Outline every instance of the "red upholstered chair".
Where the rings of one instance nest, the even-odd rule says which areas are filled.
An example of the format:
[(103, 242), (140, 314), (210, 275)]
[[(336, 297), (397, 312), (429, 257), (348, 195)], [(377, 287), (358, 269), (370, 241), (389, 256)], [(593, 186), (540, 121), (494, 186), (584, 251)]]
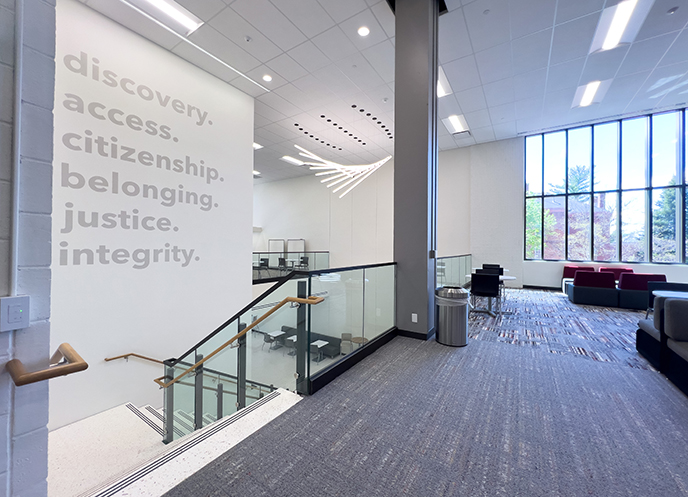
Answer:
[(619, 306), (625, 308), (642, 310), (646, 309), (649, 298), (648, 287), (648, 282), (652, 281), (667, 282), (665, 274), (622, 273), (621, 273), (618, 286), (619, 290)]
[(632, 268), (610, 267), (600, 267), (598, 272), (611, 272), (614, 274), (615, 280), (619, 280), (621, 274), (624, 273), (632, 273), (634, 272)]
[(565, 265), (564, 267), (562, 279), (562, 292), (567, 293), (566, 285), (572, 283), (575, 275), (576, 271), (595, 271), (595, 268), (591, 266), (583, 266), (569, 265)]
[(567, 286), (567, 294), (569, 299), (574, 303), (579, 304), (598, 305), (612, 307), (618, 307), (618, 292), (615, 282), (613, 273), (607, 272), (602, 273), (590, 271), (577, 271), (572, 284)]

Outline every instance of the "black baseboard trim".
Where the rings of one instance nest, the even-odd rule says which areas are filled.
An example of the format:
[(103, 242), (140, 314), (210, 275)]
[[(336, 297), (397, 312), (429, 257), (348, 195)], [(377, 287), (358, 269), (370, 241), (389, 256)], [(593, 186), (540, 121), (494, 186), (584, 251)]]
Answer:
[(426, 341), (432, 339), (435, 334), (435, 329), (434, 327), (426, 333), (413, 332), (399, 329), (397, 329), (397, 335), (400, 336)]
[(345, 359), (335, 364), (311, 377), (309, 384), (309, 394), (313, 394), (356, 364), (376, 351), (397, 336), (397, 329), (393, 328), (385, 333), (377, 337), (362, 347), (347, 355)]
[(561, 287), (540, 286), (534, 285), (523, 285), (522, 287), (523, 289), (544, 290), (548, 290), (557, 291), (561, 292)]

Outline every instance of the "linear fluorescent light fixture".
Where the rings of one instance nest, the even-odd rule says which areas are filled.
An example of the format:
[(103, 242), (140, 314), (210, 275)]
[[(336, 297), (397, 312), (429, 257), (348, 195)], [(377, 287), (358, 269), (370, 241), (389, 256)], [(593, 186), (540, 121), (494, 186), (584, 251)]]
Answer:
[(204, 22), (199, 18), (179, 4), (173, 0), (128, 0), (134, 5), (145, 11), (148, 14), (183, 36), (188, 36), (199, 28)]
[(258, 150), (262, 148), (263, 148), (263, 146), (257, 143), (253, 142), (253, 148), (254, 150)]
[(442, 121), (445, 126), (450, 134), (456, 134), (465, 132), (469, 129), (465, 119), (463, 115), (452, 115), (447, 118), (442, 119)]
[(293, 164), (293, 165), (302, 166), (304, 165), (304, 162), (290, 156), (284, 155), (286, 156), (281, 157), (281, 160)]
[(253, 170), (253, 176), (257, 177), (261, 175), (261, 173), (259, 171), (255, 170)]
[(437, 93), (437, 97), (440, 98), (453, 93), (452, 89), (446, 76), (441, 66), (438, 66), (438, 80)]
[(617, 4), (603, 10), (591, 45), (589, 53), (610, 50), (620, 45), (632, 43), (636, 37), (654, 3), (655, 0), (623, 0)]
[(612, 78), (608, 80), (600, 81), (593, 81), (578, 87), (573, 100), (571, 108), (586, 107), (594, 103), (600, 103), (606, 94), (606, 93), (612, 82)]
[(118, 0), (122, 3), (167, 31), (205, 55), (249, 81), (266, 92), (270, 92), (269, 89), (252, 79), (248, 76), (188, 39), (187, 36), (169, 26), (164, 22), (160, 20), (154, 15), (145, 10), (151, 10), (150, 8), (144, 9), (143, 6), (151, 7), (147, 0)]

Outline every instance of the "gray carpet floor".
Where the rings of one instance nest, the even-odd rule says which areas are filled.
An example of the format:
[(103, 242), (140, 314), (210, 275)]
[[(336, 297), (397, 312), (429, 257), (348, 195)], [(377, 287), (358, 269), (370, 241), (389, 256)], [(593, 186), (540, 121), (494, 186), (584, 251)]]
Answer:
[[(515, 340), (479, 339), (474, 336), (467, 347), (455, 348), (399, 337), (253, 435), (166, 494), (170, 497), (281, 496), (666, 496), (688, 495), (688, 399), (653, 369), (643, 366), (644, 359), (610, 361), (594, 359), (594, 355), (554, 352), (546, 339), (527, 347)], [(614, 327), (620, 318), (620, 311), (581, 307), (574, 309), (580, 319)], [(513, 307), (527, 307), (529, 299), (558, 299), (552, 292), (519, 292), (510, 295)], [(471, 319), (471, 335), (479, 326), (499, 335), (499, 318)], [(559, 298), (560, 307), (541, 306), (544, 314), (571, 311), (565, 299)], [(623, 320), (637, 321), (638, 313), (630, 313)], [(632, 325), (626, 331), (627, 341), (636, 330)], [(601, 347), (615, 340), (600, 337)], [(543, 314), (535, 321), (549, 322)]]

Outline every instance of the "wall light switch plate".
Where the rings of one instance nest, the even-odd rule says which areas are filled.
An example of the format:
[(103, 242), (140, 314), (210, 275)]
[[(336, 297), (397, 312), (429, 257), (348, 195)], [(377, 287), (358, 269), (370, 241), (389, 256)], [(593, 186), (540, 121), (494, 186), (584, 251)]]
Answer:
[(411, 320), (413, 323), (417, 323), (418, 321), (418, 317), (417, 313), (412, 313), (411, 316)]
[(27, 328), (29, 327), (30, 307), (30, 296), (13, 296), (11, 297), (4, 297), (0, 298), (0, 332), (4, 332), (9, 331)]

